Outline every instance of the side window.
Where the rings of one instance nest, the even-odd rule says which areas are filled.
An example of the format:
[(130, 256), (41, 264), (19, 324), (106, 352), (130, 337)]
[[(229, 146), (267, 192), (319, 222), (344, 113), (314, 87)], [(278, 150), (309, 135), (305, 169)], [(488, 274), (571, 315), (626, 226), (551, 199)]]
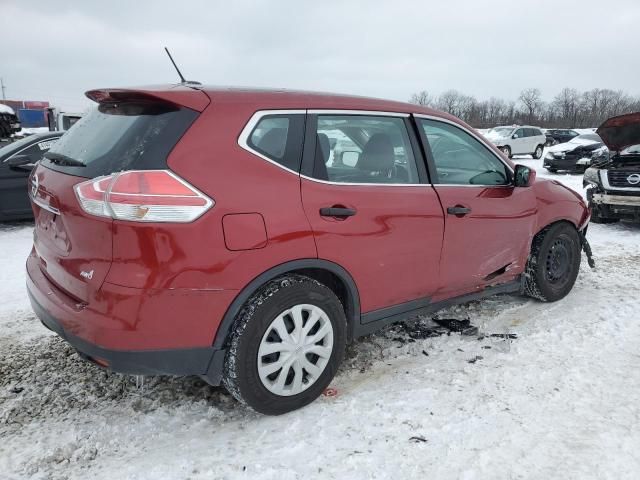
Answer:
[(518, 138), (523, 138), (525, 137), (525, 133), (523, 128), (519, 128), (513, 133), (518, 136), (516, 137)]
[(285, 167), (297, 172), (299, 171), (301, 159), (304, 123), (304, 114), (275, 114), (263, 116), (254, 127), (247, 140), (247, 145), (252, 149), (267, 158)]
[(313, 176), (318, 179), (344, 183), (414, 184), (419, 182), (415, 160), (403, 118), (395, 117), (356, 115), (318, 115), (315, 160)]
[(510, 174), (505, 164), (497, 158), (495, 154), (474, 137), (456, 126), (443, 122), (423, 119), (418, 120), (430, 147), (438, 178), (433, 182), (440, 184), (467, 185), (506, 185), (510, 183)]
[(32, 163), (41, 160), (43, 156), (51, 147), (57, 140), (57, 138), (52, 139), (48, 139), (34, 144), (24, 149), (17, 152), (9, 158), (16, 156), (29, 156)]

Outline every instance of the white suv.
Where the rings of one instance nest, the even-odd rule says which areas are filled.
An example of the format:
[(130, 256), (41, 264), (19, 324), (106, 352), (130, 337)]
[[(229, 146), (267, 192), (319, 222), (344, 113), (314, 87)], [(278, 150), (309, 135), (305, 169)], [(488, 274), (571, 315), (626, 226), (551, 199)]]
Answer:
[(529, 126), (501, 126), (491, 129), (486, 136), (489, 140), (506, 154), (510, 159), (512, 155), (531, 154), (536, 160), (542, 157), (544, 146), (546, 142), (546, 137), (542, 131), (537, 127)]

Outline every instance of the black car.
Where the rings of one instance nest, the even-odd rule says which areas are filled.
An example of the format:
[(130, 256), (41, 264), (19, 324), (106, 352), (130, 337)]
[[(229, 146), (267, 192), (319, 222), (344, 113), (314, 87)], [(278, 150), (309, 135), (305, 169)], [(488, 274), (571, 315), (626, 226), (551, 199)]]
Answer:
[(61, 137), (64, 132), (47, 132), (29, 136), (0, 148), (0, 221), (5, 221), (29, 218), (33, 216), (28, 196), (28, 177), (35, 163), (40, 160), (53, 144)]
[(602, 158), (608, 156), (608, 150), (600, 137), (596, 134), (583, 134), (575, 137), (570, 141), (550, 147), (547, 150), (544, 158), (543, 165), (547, 170), (554, 173), (560, 170), (576, 172), (584, 172), (594, 161), (598, 161)]
[(580, 134), (574, 130), (570, 129), (549, 129), (545, 131), (546, 140), (546, 146), (550, 146), (558, 144), (567, 142), (571, 140)]
[(622, 219), (640, 221), (640, 112), (610, 118), (604, 122), (597, 131), (610, 151), (608, 158), (602, 161), (594, 162), (591, 167), (586, 170), (583, 180), (583, 184), (587, 189), (586, 195), (591, 212), (591, 222), (596, 223), (612, 223)]

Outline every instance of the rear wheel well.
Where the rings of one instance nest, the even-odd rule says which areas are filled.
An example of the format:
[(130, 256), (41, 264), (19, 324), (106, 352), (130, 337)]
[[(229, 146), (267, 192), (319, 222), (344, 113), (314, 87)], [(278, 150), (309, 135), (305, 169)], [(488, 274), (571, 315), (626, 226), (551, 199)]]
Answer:
[(330, 271), (319, 268), (304, 268), (306, 269), (295, 270), (291, 273), (297, 273), (314, 279), (328, 287), (334, 292), (341, 302), (346, 313), (351, 303), (350, 295), (347, 287), (339, 277)]
[(285, 263), (271, 269), (258, 276), (241, 291), (227, 310), (218, 328), (212, 345), (217, 348), (224, 348), (231, 332), (236, 317), (244, 305), (254, 294), (262, 289), (269, 282), (276, 278), (291, 274), (304, 275), (321, 283), (331, 290), (337, 296), (343, 307), (347, 321), (347, 341), (350, 342), (353, 338), (354, 329), (360, 318), (360, 302), (357, 287), (353, 279), (348, 272), (335, 263), (319, 259), (303, 259)]
[(347, 332), (347, 339), (350, 343), (352, 339), (353, 326), (352, 324), (355, 314), (353, 310), (353, 300), (346, 284), (335, 274), (327, 270), (320, 268), (305, 268), (296, 270), (289, 273), (297, 273), (314, 279), (331, 289), (341, 302), (346, 316), (348, 325)]

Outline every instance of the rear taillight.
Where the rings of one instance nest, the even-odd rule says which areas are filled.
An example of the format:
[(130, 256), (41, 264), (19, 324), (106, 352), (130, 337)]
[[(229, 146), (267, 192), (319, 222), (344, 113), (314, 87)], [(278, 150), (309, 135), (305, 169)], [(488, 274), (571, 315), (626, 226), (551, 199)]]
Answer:
[(83, 210), (90, 214), (122, 220), (145, 222), (192, 222), (213, 206), (215, 202), (169, 170), (150, 170), (148, 171), (127, 171), (93, 179), (76, 185), (75, 189), (76, 195)]

